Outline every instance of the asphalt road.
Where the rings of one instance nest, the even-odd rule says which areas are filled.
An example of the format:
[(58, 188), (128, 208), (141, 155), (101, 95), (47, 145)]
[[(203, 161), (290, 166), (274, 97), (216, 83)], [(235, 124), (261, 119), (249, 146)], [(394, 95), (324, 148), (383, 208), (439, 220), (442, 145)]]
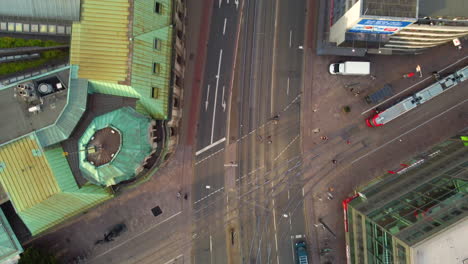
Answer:
[(209, 40), (207, 44), (207, 55), (202, 86), (202, 95), (201, 99), (197, 135), (197, 150), (196, 155), (199, 156), (220, 146), (226, 139), (227, 100), (231, 82), (237, 32), (239, 8), (239, 2), (234, 0), (215, 0), (211, 20)]
[(194, 183), (192, 187), (194, 215), (193, 228), (193, 248), (192, 253), (193, 263), (226, 263), (227, 258), (226, 245), (226, 237), (224, 231), (224, 162), (224, 147), (226, 143), (226, 130), (228, 110), (228, 98), (232, 83), (232, 76), (238, 27), (238, 17), (242, 6), (239, 0), (215, 0), (213, 8), (209, 32), (209, 39), (207, 45), (207, 54), (203, 76), (201, 98), (200, 102), (194, 102), (200, 104), (198, 121), (194, 170)]
[[(302, 187), (299, 183), (301, 163), (297, 159), (300, 154), (300, 109), (298, 101), (301, 88), (302, 64), (302, 50), (298, 47), (303, 45), (305, 16), (305, 1), (276, 1), (246, 1), (244, 9), (244, 20), (240, 42), (238, 91), (237, 107), (233, 110), (238, 112), (238, 127), (230, 129), (237, 132), (238, 158), (238, 177), (236, 181), (240, 199), (238, 215), (240, 223), (240, 253), (241, 261), (245, 263), (290, 263), (294, 261), (293, 243), (298, 235), (302, 236), (305, 232), (304, 216), (302, 206), (292, 206), (294, 201), (302, 201)], [(279, 116), (277, 123), (271, 118)]]

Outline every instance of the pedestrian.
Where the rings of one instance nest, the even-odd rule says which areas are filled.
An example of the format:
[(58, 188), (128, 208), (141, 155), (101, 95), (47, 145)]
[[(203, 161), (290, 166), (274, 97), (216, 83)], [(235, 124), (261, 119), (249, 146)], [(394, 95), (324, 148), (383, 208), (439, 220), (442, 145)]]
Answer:
[(268, 142), (266, 143), (271, 144), (272, 142), (272, 140), (268, 140)]
[(333, 159), (332, 162), (333, 164), (337, 164), (337, 160)]
[(320, 137), (322, 141), (323, 139), (324, 141), (329, 139), (328, 138), (327, 136), (322, 136)]
[(181, 196), (181, 192), (179, 192), (181, 191), (177, 192), (177, 198), (180, 198)]
[(348, 140), (347, 139), (346, 144), (351, 144), (350, 140)]
[(370, 75), (371, 80), (376, 80), (376, 76), (372, 75)]
[(186, 192), (184, 195), (184, 199), (187, 200), (188, 198), (188, 194)]

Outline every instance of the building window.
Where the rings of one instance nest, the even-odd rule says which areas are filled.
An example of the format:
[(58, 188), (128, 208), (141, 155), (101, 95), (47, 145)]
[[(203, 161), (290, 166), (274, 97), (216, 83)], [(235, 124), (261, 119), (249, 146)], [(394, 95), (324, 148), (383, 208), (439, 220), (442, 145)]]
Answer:
[(178, 98), (176, 97), (174, 97), (173, 100), (173, 104), (174, 108), (179, 108), (180, 106), (180, 102)]
[(156, 1), (155, 4), (155, 8), (154, 12), (158, 14), (161, 14), (162, 12), (162, 4)]
[(159, 39), (155, 38), (154, 39), (154, 44), (153, 48), (156, 50), (160, 50), (161, 48), (161, 41)]
[(161, 69), (160, 63), (155, 63), (157, 62), (153, 63), (153, 67), (152, 69), (154, 74), (159, 74), (160, 72), (160, 67)]
[(152, 87), (152, 91), (151, 96), (152, 98), (157, 99), (159, 98), (159, 88), (157, 87)]

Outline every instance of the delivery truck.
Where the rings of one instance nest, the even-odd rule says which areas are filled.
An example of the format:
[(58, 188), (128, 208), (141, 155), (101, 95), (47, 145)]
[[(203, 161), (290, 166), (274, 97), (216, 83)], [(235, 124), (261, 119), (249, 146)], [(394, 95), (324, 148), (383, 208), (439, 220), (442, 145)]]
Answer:
[(370, 62), (358, 61), (345, 61), (347, 62), (335, 63), (330, 64), (329, 69), (330, 74), (337, 75), (369, 75), (370, 73)]

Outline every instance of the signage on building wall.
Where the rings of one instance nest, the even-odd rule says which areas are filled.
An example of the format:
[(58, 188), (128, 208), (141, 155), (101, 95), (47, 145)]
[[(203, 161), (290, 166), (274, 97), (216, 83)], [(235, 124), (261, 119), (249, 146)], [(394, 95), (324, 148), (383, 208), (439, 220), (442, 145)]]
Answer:
[(389, 34), (393, 34), (397, 32), (401, 29), (413, 23), (414, 22), (406, 21), (385, 20), (367, 19), (361, 19), (358, 23), (348, 30), (349, 32), (366, 33)]

